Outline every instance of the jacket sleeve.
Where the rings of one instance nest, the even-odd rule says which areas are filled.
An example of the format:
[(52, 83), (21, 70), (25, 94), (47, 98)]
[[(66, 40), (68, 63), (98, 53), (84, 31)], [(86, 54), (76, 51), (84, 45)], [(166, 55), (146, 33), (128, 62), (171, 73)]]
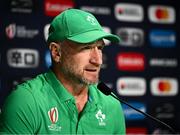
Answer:
[(2, 109), (2, 112), (0, 116), (0, 133), (3, 134), (34, 134), (37, 128), (38, 122), (38, 116), (37, 105), (33, 96), (31, 92), (24, 87), (19, 87), (21, 88), (18, 88), (9, 95)]

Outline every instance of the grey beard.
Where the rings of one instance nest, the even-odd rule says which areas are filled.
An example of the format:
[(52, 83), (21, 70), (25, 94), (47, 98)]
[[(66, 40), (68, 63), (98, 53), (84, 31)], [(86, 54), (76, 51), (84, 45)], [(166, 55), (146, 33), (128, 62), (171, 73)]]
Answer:
[(74, 73), (73, 70), (74, 72), (73, 68), (72, 68), (68, 66), (66, 68), (62, 67), (61, 70), (64, 75), (67, 79), (70, 79), (70, 81), (83, 85), (86, 85), (84, 86), (95, 84), (99, 82), (99, 79), (98, 79), (95, 81), (91, 81), (87, 79), (80, 75)]

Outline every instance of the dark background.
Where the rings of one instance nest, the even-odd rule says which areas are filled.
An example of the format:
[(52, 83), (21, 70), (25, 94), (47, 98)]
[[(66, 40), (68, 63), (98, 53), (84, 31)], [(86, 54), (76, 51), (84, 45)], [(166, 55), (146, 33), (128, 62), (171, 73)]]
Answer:
[[(1, 108), (5, 99), (13, 88), (18, 84), (36, 76), (37, 74), (46, 72), (49, 66), (49, 56), (44, 34), (44, 29), (45, 25), (50, 23), (56, 13), (52, 14), (52, 12), (47, 12), (45, 6), (49, 1), (57, 3), (62, 6), (67, 5), (80, 9), (84, 6), (94, 7), (97, 9), (102, 7), (108, 10), (107, 14), (104, 13), (92, 12), (97, 18), (102, 26), (106, 26), (110, 28), (112, 33), (117, 34), (117, 30), (124, 27), (137, 28), (144, 30), (144, 42), (141, 46), (129, 47), (118, 44), (112, 44), (104, 49), (104, 65), (100, 74), (100, 79), (109, 85), (117, 94), (117, 80), (122, 77), (141, 77), (145, 79), (146, 83), (146, 91), (144, 95), (140, 96), (125, 96), (119, 95), (119, 97), (131, 103), (132, 102), (142, 104), (146, 108), (146, 112), (156, 117), (159, 115), (163, 115), (160, 119), (172, 126), (176, 131), (180, 132), (180, 120), (179, 97), (179, 92), (173, 96), (155, 96), (151, 94), (150, 85), (151, 79), (157, 77), (166, 77), (175, 78), (178, 82), (179, 86), (179, 75), (180, 71), (179, 66), (179, 36), (180, 28), (179, 24), (180, 12), (177, 0), (165, 0), (161, 1), (153, 0), (149, 1), (139, 0), (108, 0), (78, 0), (74, 1), (68, 0), (65, 1), (61, 0), (2, 0), (0, 3), (0, 79), (0, 108)], [(147, 118), (140, 118), (134, 119), (131, 115), (126, 121), (128, 133), (154, 134), (158, 132), (162, 134), (170, 133), (165, 127)], [(141, 22), (137, 22), (121, 21), (116, 19), (114, 11), (114, 6), (119, 3), (134, 4), (138, 4), (143, 7), (144, 17)], [(143, 54), (145, 59), (145, 66), (143, 70), (138, 71), (134, 70), (135, 71), (122, 70), (117, 67), (117, 55), (124, 52), (134, 52)], [(175, 22), (171, 24), (166, 24), (154, 23), (149, 20), (148, 13), (148, 7), (152, 5), (160, 5), (171, 6), (175, 11)], [(151, 30), (157, 30), (155, 29), (166, 30), (171, 30), (175, 33), (176, 39), (175, 46), (171, 47), (152, 47), (149, 37)], [(8, 58), (12, 62), (16, 61), (18, 65), (18, 59), (25, 59), (28, 61), (25, 66), (34, 64), (35, 56), (31, 54), (29, 56), (21, 55), (9, 57), (7, 52), (11, 49), (16, 49), (14, 48), (33, 49), (37, 51), (39, 56), (37, 60), (39, 64), (35, 67), (13, 67), (8, 64)], [(177, 60), (177, 66), (173, 67), (159, 66), (161, 67), (151, 66), (149, 62), (151, 58), (172, 58)], [(16, 26), (16, 31), (14, 36), (10, 39), (6, 28), (9, 28), (9, 32), (13, 32), (13, 29), (7, 26)], [(26, 33), (20, 33), (23, 35), (18, 35), (17, 30), (23, 32), (24, 28)], [(33, 37), (33, 32), (35, 33)]]

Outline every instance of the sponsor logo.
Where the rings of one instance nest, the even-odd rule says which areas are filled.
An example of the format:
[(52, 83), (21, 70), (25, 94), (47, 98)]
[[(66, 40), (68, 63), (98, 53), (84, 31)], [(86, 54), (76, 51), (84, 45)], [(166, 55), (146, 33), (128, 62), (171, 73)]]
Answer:
[[(126, 105), (123, 104), (122, 106), (125, 116), (126, 120), (141, 120), (145, 118), (146, 117), (135, 110), (131, 108)], [(138, 109), (139, 110), (143, 111), (141, 112), (146, 112), (146, 108), (144, 104), (140, 102), (130, 102), (129, 104)]]
[(44, 3), (45, 9), (45, 15), (48, 16), (55, 16), (62, 12), (63, 11), (67, 9), (75, 7), (74, 6), (74, 1), (72, 0), (45, 0), (45, 5)]
[(51, 125), (48, 126), (49, 130), (57, 131), (61, 131), (62, 127), (60, 125), (59, 127), (57, 123), (58, 119), (58, 111), (57, 107), (55, 107), (51, 108), (48, 112), (48, 115), (51, 122)]
[(46, 24), (44, 27), (44, 36), (46, 42), (48, 38), (48, 35), (50, 24)]
[(147, 132), (147, 128), (143, 127), (127, 127), (126, 130), (126, 135), (147, 135), (148, 131)]
[(136, 77), (122, 77), (118, 79), (117, 82), (117, 89), (119, 94), (125, 96), (141, 96), (145, 94), (146, 90), (146, 83), (144, 78)]
[(127, 46), (131, 47), (142, 46), (144, 42), (144, 33), (141, 29), (135, 28), (121, 28), (117, 30), (117, 36), (118, 34), (120, 38), (121, 36), (121, 42), (119, 44), (123, 46)]
[(149, 35), (151, 46), (156, 47), (174, 47), (176, 44), (176, 35), (175, 31), (171, 30), (152, 30), (151, 32), (150, 30), (150, 35)]
[(11, 12), (20, 13), (32, 13), (33, 10), (35, 5), (34, 6), (33, 0), (11, 0), (10, 6), (11, 10)]
[(156, 103), (155, 107), (154, 105), (152, 109), (153, 116), (157, 117), (155, 118), (164, 119), (173, 119), (175, 116), (174, 117), (175, 113), (175, 108), (173, 104), (169, 103)]
[(99, 7), (87, 6), (83, 6), (79, 9), (90, 12), (94, 14), (101, 15), (110, 15), (111, 13), (111, 12), (110, 8), (106, 7)]
[(141, 5), (135, 4), (130, 4), (123, 3), (119, 4), (116, 4), (114, 10), (115, 8), (115, 16), (117, 20), (122, 21), (136, 22), (140, 22), (143, 21), (144, 15), (143, 11), (143, 7)]
[(103, 113), (101, 109), (99, 109), (95, 116), (98, 121), (100, 127), (101, 126), (106, 126), (105, 119), (106, 119), (106, 115), (104, 114)]
[(52, 62), (50, 52), (48, 49), (45, 54), (45, 59), (46, 67), (49, 68), (52, 64)]
[(151, 22), (165, 24), (171, 24), (175, 22), (175, 12), (174, 8), (173, 8), (169, 6), (157, 5), (153, 5), (155, 6), (150, 6), (148, 9), (148, 15)]
[(119, 70), (126, 71), (143, 71), (145, 67), (145, 61), (144, 54), (133, 52), (126, 52), (118, 54), (117, 59), (117, 66)]
[(51, 122), (51, 123), (55, 124), (58, 120), (58, 112), (57, 107), (55, 107), (51, 108), (48, 112), (48, 115)]
[(6, 34), (9, 39), (11, 39), (15, 37), (16, 33), (16, 24), (10, 24), (10, 25), (6, 27)]
[(160, 77), (158, 78), (153, 78), (150, 83), (150, 85), (151, 93), (156, 96), (173, 96), (177, 95), (178, 91), (178, 83), (177, 79), (173, 78), (165, 77)]
[(34, 68), (38, 66), (39, 60), (39, 54), (37, 50), (31, 49), (15, 48), (13, 49), (9, 49), (7, 53), (7, 58), (8, 64), (10, 67), (19, 68)]
[(149, 62), (150, 66), (155, 67), (162, 67), (160, 68), (165, 67), (177, 67), (178, 66), (178, 62), (177, 59), (173, 58), (151, 58)]
[(39, 34), (39, 30), (33, 29), (27, 29), (26, 26), (22, 25), (17, 25), (14, 23), (10, 24), (6, 27), (6, 36), (10, 39), (12, 39), (16, 37), (19, 38), (33, 38)]

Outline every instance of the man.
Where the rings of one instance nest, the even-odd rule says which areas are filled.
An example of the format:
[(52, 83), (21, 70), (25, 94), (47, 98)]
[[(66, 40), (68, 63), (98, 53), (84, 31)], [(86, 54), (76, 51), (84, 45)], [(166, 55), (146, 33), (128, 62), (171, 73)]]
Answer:
[(104, 46), (103, 38), (116, 42), (120, 41), (117, 36), (104, 32), (96, 19), (92, 14), (76, 9), (68, 9), (56, 17), (52, 22), (49, 29), (48, 43), (52, 59), (52, 67), (47, 73), (39, 75), (35, 78), (24, 83), (18, 86), (7, 99), (3, 109), (2, 109), (0, 130), (2, 133), (23, 134), (125, 134), (125, 124), (124, 117), (120, 103), (117, 100), (110, 96), (106, 96), (97, 89), (96, 85), (98, 82), (100, 67), (102, 63), (102, 50)]

